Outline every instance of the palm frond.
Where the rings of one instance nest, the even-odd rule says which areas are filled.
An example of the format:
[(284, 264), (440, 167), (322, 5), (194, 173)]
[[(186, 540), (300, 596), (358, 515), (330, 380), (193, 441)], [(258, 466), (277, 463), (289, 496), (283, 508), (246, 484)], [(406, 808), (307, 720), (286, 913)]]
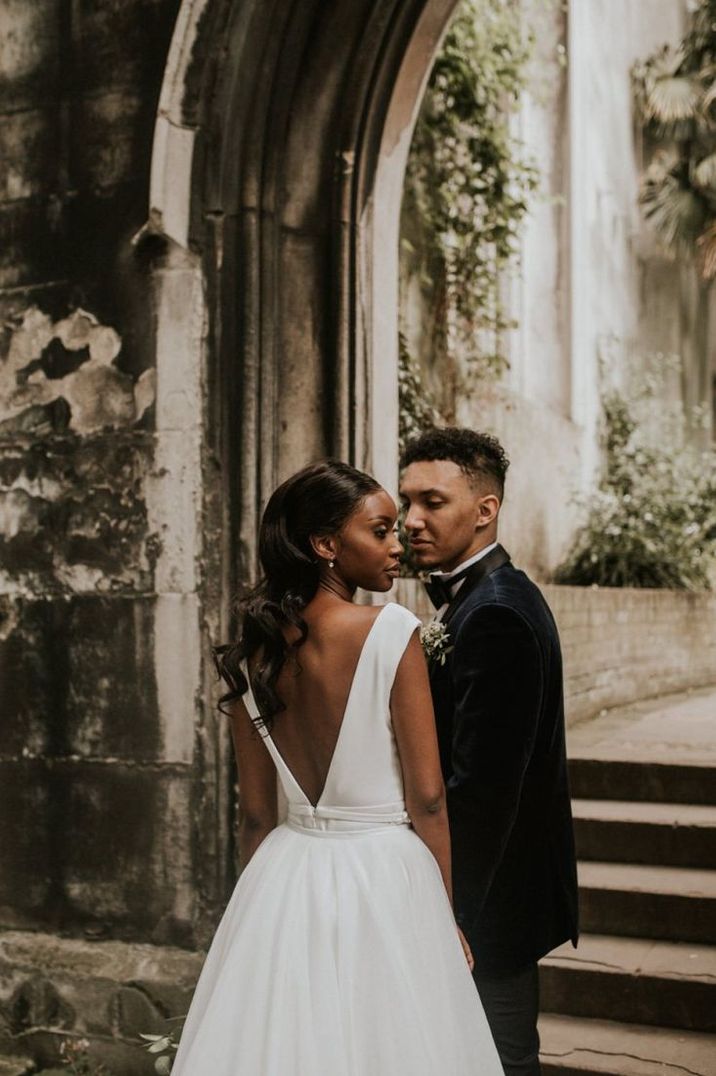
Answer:
[(700, 89), (695, 80), (688, 76), (663, 76), (654, 80), (648, 91), (646, 103), (647, 116), (663, 124), (669, 124), (693, 119), (697, 112), (701, 98)]
[(642, 184), (644, 188), (656, 185), (660, 185), (670, 176), (678, 176), (683, 164), (680, 155), (675, 147), (670, 147), (658, 150), (644, 172)]
[(654, 79), (665, 77), (673, 77), (682, 73), (681, 69), (685, 63), (686, 57), (683, 47), (666, 44), (655, 54), (651, 61), (646, 64)]
[(702, 232), (707, 215), (707, 205), (693, 188), (684, 184), (677, 175), (670, 171), (665, 174), (648, 173), (642, 189), (640, 200), (644, 208), (645, 215), (651, 222), (660, 239), (665, 246), (672, 249), (688, 248)]
[(694, 167), (692, 171), (693, 179), (697, 186), (713, 191), (716, 187), (716, 151), (703, 158)]
[(703, 112), (707, 113), (716, 100), (716, 76), (710, 68), (708, 75), (709, 84), (704, 93), (701, 103), (701, 108)]
[(702, 275), (704, 279), (708, 281), (713, 280), (716, 275), (716, 221), (713, 221), (706, 229), (697, 241)]

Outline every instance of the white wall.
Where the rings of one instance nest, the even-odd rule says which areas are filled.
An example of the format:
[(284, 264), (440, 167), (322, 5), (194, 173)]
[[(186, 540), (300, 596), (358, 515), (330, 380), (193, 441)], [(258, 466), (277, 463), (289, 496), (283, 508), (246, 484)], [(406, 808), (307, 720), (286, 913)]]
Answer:
[[(680, 351), (685, 328), (679, 317), (680, 269), (674, 262), (664, 265), (637, 202), (642, 163), (641, 134), (634, 124), (630, 72), (636, 60), (643, 60), (665, 42), (676, 43), (683, 33), (685, 5), (679, 0), (573, 0), (570, 4), (569, 50), (570, 140), (570, 202), (572, 416), (584, 429), (582, 454), (584, 483), (597, 460), (594, 429), (599, 413), (599, 354), (612, 356), (612, 366), (622, 366), (659, 346), (665, 350)], [(658, 311), (658, 327), (655, 331), (654, 311)]]
[[(665, 379), (664, 392), (670, 397), (702, 395), (708, 380), (708, 306), (693, 269), (663, 257), (637, 205), (642, 159), (641, 134), (634, 122), (630, 70), (665, 42), (678, 42), (685, 27), (685, 0), (572, 0), (565, 15), (560, 4), (525, 0), (525, 19), (537, 27), (538, 43), (516, 132), (539, 167), (542, 185), (524, 225), (520, 277), (510, 285), (511, 304), (520, 326), (506, 341), (511, 367), (497, 384), (484, 384), (456, 401), (455, 417), (459, 423), (492, 430), (501, 437), (512, 460), (503, 515), (503, 538), (517, 560), (544, 579), (567, 552), (578, 518), (574, 496), (591, 488), (599, 463), (599, 423), (603, 383), (599, 355), (611, 362), (611, 383), (623, 381), (627, 366), (660, 351), (683, 354), (688, 377)], [(414, 326), (417, 289), (413, 286), (404, 318)], [(451, 371), (445, 370), (445, 382), (455, 381)]]

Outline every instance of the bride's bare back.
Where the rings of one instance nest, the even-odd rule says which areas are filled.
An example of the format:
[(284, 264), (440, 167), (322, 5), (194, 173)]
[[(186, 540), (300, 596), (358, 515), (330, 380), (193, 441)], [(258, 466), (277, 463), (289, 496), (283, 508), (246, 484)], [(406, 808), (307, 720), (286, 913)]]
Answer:
[(277, 691), (287, 707), (276, 716), (272, 729), (272, 739), (311, 804), (317, 804), (323, 790), (335, 749), (360, 655), (380, 608), (359, 606), (344, 602), (327, 602), (318, 598), (306, 608), (304, 615), (308, 628), (308, 637), (293, 658), (287, 661), (278, 678)]

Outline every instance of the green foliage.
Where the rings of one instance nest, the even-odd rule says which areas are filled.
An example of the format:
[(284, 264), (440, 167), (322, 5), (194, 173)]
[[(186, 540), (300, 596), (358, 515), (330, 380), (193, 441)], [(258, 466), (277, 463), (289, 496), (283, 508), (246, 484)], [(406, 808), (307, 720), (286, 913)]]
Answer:
[(711, 280), (716, 274), (716, 0), (699, 0), (692, 7), (689, 30), (677, 48), (666, 44), (645, 61), (634, 66), (632, 75), (637, 111), (654, 155), (642, 177), (641, 202), (646, 215), (666, 249), (697, 256), (704, 279)]
[(111, 1076), (110, 1070), (103, 1064), (93, 1064), (89, 1054), (90, 1044), (89, 1040), (82, 1038), (65, 1038), (60, 1045), (60, 1057), (65, 1072), (70, 1076)]
[(588, 499), (586, 520), (565, 563), (555, 573), (555, 581), (566, 584), (694, 589), (707, 589), (716, 550), (716, 456), (713, 451), (699, 454), (665, 430), (661, 444), (650, 446), (634, 417), (633, 408), (616, 392), (611, 392), (604, 400), (604, 469), (597, 491)]
[(399, 399), (399, 443), (401, 452), (407, 442), (438, 422), (438, 415), (430, 393), (424, 383), (418, 362), (409, 353), (403, 333), (399, 337), (399, 360), (398, 377)]
[[(510, 131), (510, 113), (516, 111), (526, 80), (526, 66), (534, 39), (522, 26), (520, 5), (511, 0), (464, 0), (436, 59), (414, 135), (407, 167), (403, 213), (421, 220), (421, 235), (432, 248), (428, 253), (433, 281), (440, 276), (435, 303), (440, 307), (446, 351), (465, 354), (480, 373), (500, 372), (506, 364), (499, 345), (499, 334), (511, 324), (501, 298), (504, 271), (515, 262), (520, 224), (527, 210), (528, 198), (537, 186), (537, 171), (523, 156), (521, 145)], [(434, 271), (436, 265), (443, 267), (440, 275)]]

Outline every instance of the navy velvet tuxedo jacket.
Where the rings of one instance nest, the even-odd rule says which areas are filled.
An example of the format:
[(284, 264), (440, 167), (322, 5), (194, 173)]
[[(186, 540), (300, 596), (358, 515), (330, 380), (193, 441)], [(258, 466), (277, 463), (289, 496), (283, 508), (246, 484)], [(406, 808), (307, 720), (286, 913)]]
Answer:
[(515, 569), (500, 546), (476, 564), (444, 616), (452, 648), (443, 665), (433, 663), (430, 673), (451, 831), (455, 914), (474, 952), (477, 972), (507, 975), (536, 960), (569, 938), (576, 944), (578, 929), (576, 866), (565, 747), (562, 661), (557, 626), (540, 591), (522, 571)]

